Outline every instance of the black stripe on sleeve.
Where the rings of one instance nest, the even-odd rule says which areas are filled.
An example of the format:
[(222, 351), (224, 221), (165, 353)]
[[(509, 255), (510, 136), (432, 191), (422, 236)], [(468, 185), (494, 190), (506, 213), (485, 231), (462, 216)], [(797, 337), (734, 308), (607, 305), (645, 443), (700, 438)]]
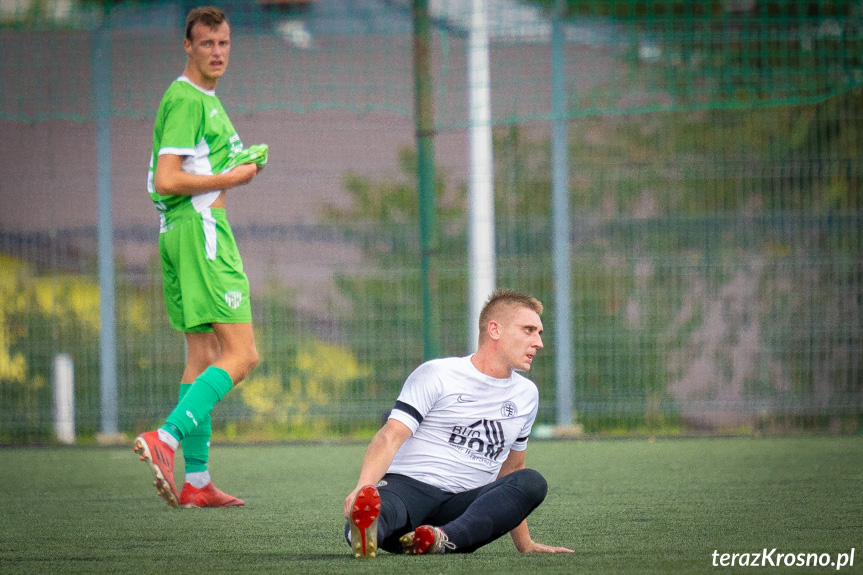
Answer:
[(520, 437), (516, 439), (516, 442), (524, 442), (528, 440), (529, 436), (524, 436), (526, 437)]
[(395, 404), (394, 408), (404, 412), (414, 418), (418, 423), (422, 423), (423, 417), (414, 407), (404, 402), (397, 400)]

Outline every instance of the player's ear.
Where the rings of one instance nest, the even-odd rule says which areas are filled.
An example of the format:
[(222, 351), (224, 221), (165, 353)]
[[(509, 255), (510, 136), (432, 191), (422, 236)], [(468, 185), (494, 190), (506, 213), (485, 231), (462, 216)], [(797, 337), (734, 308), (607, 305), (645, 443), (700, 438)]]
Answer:
[(191, 55), (192, 42), (188, 39), (184, 39), (183, 46), (184, 44), (184, 50), (186, 51), (187, 55)]
[(501, 328), (500, 324), (496, 321), (492, 320), (487, 325), (487, 333), (490, 339), (495, 340), (500, 339), (501, 333)]

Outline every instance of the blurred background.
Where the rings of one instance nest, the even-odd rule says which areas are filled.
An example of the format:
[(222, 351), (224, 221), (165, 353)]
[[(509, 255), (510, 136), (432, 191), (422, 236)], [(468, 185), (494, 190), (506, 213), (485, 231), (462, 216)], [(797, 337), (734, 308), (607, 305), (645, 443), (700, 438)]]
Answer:
[[(804, 431), (858, 434), (863, 412), (863, 244), (863, 2), (830, 0), (304, 0), (220, 2), (232, 26), (231, 63), (216, 90), (245, 144), (269, 143), (269, 166), (251, 185), (230, 192), (228, 212), (250, 280), (260, 364), (213, 412), (214, 441), (366, 438), (375, 431), (412, 369), (429, 357), (469, 354), (474, 348), (478, 307), (496, 285), (529, 292), (544, 302), (545, 346), (528, 375), (540, 388), (539, 436), (584, 436), (794, 433)], [(184, 361), (183, 337), (167, 325), (158, 258), (158, 215), (145, 189), (154, 116), (164, 89), (184, 70), (184, 16), (197, 3), (165, 0), (0, 0), (0, 444), (111, 441), (157, 426), (174, 405)]]

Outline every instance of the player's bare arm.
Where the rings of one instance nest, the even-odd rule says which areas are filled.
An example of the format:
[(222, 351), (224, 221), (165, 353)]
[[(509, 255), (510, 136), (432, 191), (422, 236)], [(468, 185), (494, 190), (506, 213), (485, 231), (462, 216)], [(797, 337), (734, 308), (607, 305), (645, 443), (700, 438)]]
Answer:
[(205, 175), (200, 175), (185, 173), (182, 169), (183, 156), (166, 154), (159, 156), (154, 177), (154, 183), (157, 193), (164, 195), (194, 195), (215, 190), (226, 190), (249, 183), (257, 174), (260, 170), (256, 163), (243, 164), (223, 174)]
[[(517, 550), (522, 553), (573, 553), (574, 551), (567, 548), (547, 545), (535, 542), (531, 538), (526, 518), (514, 529), (510, 533), (514, 544)], [(525, 467), (526, 450), (522, 451), (511, 450), (507, 458), (502, 465), (498, 477), (503, 477)]]
[(358, 491), (365, 485), (375, 485), (383, 477), (393, 460), (397, 452), (412, 433), (406, 425), (394, 419), (389, 419), (386, 423), (375, 435), (366, 451), (357, 485), (345, 500), (344, 509), (344, 515), (347, 520), (350, 515), (350, 507)]

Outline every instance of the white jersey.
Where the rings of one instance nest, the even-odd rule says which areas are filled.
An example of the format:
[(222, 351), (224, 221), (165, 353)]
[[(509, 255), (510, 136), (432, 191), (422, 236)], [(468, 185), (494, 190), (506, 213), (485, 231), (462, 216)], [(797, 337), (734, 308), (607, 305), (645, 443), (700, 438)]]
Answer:
[(538, 391), (533, 382), (514, 372), (508, 379), (498, 379), (485, 375), (473, 365), (469, 356), (431, 360), (421, 365), (407, 378), (390, 416), (409, 427), (413, 433), (398, 451), (387, 472), (408, 476), (448, 492), (457, 493), (485, 485), (496, 479), (502, 464), (511, 450), (521, 451), (525, 449), (538, 410)]

